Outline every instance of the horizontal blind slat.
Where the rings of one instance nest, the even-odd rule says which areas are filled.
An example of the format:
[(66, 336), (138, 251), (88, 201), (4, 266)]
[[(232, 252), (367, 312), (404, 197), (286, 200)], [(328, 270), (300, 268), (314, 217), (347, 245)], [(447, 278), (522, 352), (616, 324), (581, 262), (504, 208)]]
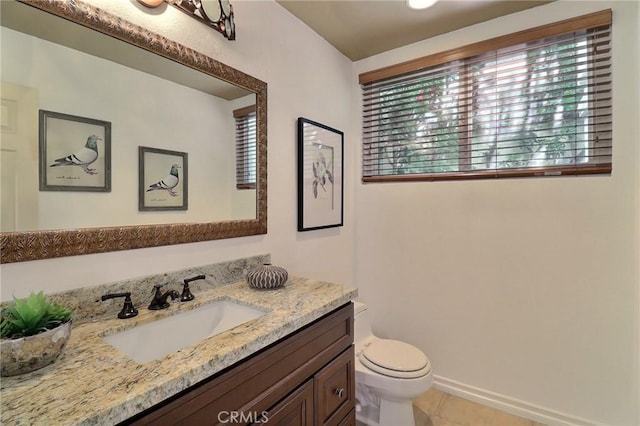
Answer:
[(362, 82), (363, 176), (406, 174), (431, 175), (435, 172), (448, 174), (472, 170), (476, 174), (490, 166), (497, 169), (550, 168), (575, 164), (576, 168), (590, 173), (610, 171), (612, 147), (612, 103), (610, 26), (597, 25), (593, 30), (591, 26), (510, 45), (504, 45), (493, 51), (484, 52), (400, 74)]
[(255, 174), (257, 163), (256, 140), (257, 135), (256, 122), (256, 109), (255, 104), (247, 107), (236, 110), (233, 113), (235, 119), (236, 149), (236, 189), (255, 189)]

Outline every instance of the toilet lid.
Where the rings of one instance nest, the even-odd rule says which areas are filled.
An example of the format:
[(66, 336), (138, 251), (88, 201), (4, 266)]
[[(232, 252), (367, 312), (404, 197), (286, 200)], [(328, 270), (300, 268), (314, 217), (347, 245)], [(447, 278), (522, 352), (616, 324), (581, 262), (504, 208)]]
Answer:
[(377, 339), (360, 352), (359, 357), (360, 361), (367, 367), (376, 372), (393, 377), (406, 378), (414, 378), (421, 377), (429, 373), (430, 369), (430, 362), (424, 353), (419, 349), (414, 346), (404, 342), (388, 339)]

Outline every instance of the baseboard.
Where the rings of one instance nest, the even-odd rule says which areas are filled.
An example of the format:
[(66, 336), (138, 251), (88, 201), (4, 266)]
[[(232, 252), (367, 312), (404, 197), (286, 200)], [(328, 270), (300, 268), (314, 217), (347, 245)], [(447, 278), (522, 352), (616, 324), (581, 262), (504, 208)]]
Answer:
[(440, 376), (434, 375), (434, 387), (438, 390), (494, 408), (512, 414), (548, 425), (555, 426), (565, 425), (574, 426), (596, 426), (597, 423), (566, 414), (522, 401), (503, 395), (471, 386)]

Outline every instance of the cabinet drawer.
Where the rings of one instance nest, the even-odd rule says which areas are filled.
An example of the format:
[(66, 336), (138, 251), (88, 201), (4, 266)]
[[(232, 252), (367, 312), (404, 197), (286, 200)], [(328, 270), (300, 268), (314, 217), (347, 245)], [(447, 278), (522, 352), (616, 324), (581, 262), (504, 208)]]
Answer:
[(355, 382), (354, 347), (352, 346), (346, 350), (314, 375), (315, 411), (315, 425), (338, 425), (348, 414), (355, 407)]

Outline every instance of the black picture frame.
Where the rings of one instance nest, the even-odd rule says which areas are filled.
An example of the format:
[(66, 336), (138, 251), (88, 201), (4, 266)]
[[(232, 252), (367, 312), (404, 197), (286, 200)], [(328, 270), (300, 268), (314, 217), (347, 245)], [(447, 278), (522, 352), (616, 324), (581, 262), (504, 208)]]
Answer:
[(297, 166), (298, 214), (297, 229), (301, 232), (343, 226), (344, 212), (344, 136), (343, 132), (320, 123), (299, 116), (297, 123)]
[(150, 147), (139, 146), (139, 183), (138, 187), (139, 199), (138, 211), (161, 211), (188, 210), (188, 153)]
[(107, 121), (40, 109), (39, 114), (39, 191), (111, 192), (111, 123)]

